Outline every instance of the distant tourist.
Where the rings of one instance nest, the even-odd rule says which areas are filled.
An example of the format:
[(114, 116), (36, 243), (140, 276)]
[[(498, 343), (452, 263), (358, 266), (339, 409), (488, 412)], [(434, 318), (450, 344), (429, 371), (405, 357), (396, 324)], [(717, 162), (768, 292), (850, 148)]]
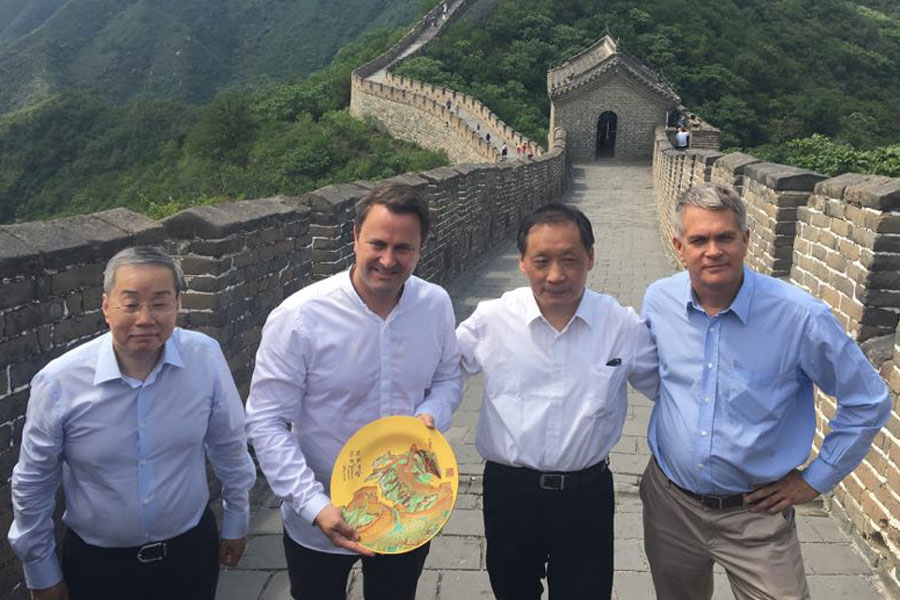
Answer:
[(614, 489), (607, 456), (621, 435), (627, 410), (626, 383), (654, 399), (658, 383), (656, 353), (649, 331), (632, 309), (622, 307), (612, 297), (586, 289), (587, 276), (594, 264), (594, 237), (590, 222), (580, 210), (561, 204), (547, 204), (523, 219), (518, 232), (519, 265), (530, 285), (506, 293), (499, 299), (484, 301), (457, 329), (464, 374), (484, 373), (484, 392), (475, 445), (485, 459), (483, 504), (487, 571), (497, 600), (539, 600), (542, 590), (541, 580), (546, 574), (550, 597), (571, 600), (610, 599), (613, 585)]
[(491, 141), (491, 136), (489, 132), (487, 134), (486, 132), (485, 139), (488, 143), (489, 142)]
[(507, 160), (508, 150), (507, 144), (503, 143), (500, 150), (502, 160)]
[(452, 110), (452, 103), (450, 99), (447, 99), (446, 103), (446, 107), (448, 110)]
[(690, 135), (685, 127), (679, 127), (676, 133), (675, 138), (675, 150), (685, 150), (688, 148)]
[(350, 269), (305, 287), (288, 298), (269, 315), (262, 334), (247, 406), (248, 431), (262, 469), (274, 493), (282, 499), (283, 538), (292, 597), (296, 599), (344, 598), (350, 569), (361, 557), (366, 600), (413, 600), (430, 544), (405, 553), (376, 556), (358, 542), (358, 533), (346, 523), (328, 495), (331, 472), (342, 445), (362, 426), (385, 415), (415, 415), (428, 426), (446, 430), (461, 399), (458, 347), (454, 332), (455, 318), (450, 298), (442, 288), (412, 275), (430, 230), (429, 206), (413, 187), (394, 183), (380, 185), (357, 204), (354, 231), (355, 263)]
[[(749, 239), (744, 202), (732, 188), (709, 183), (687, 189), (676, 202), (674, 246), (687, 270), (651, 284), (643, 301), (643, 314), (659, 347), (660, 393), (653, 407), (648, 435), (652, 455), (641, 482), (645, 547), (658, 600), (709, 600), (713, 594), (713, 563), (723, 566), (737, 598), (809, 599), (793, 508), (831, 490), (859, 464), (891, 412), (891, 401), (884, 382), (824, 303), (786, 282), (757, 273), (744, 265)], [(814, 385), (837, 400), (837, 410), (816, 456), (806, 467), (816, 430)]]
[(521, 157), (522, 153), (522, 146), (521, 144), (517, 144), (516, 147), (516, 154), (517, 158)]
[[(50, 362), (32, 381), (19, 459), (11, 479), (14, 519), (9, 535), (10, 545), (23, 564), (26, 582), (35, 600), (139, 598), (155, 600), (214, 600), (220, 564), (234, 568), (244, 551), (249, 521), (248, 492), (255, 482), (255, 469), (246, 445), (243, 406), (218, 342), (203, 334), (175, 327), (185, 281), (180, 266), (159, 248), (139, 247), (123, 250), (110, 259), (104, 272), (101, 311), (111, 330)], [(208, 504), (207, 457), (220, 481), (223, 511), (221, 538)], [(61, 483), (65, 501), (63, 520), (67, 527), (58, 562), (52, 517), (57, 489)]]

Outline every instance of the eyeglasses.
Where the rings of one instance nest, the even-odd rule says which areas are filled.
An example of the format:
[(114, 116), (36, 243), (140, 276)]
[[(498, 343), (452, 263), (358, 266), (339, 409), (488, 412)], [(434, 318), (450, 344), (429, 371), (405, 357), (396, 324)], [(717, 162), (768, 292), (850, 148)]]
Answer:
[(116, 309), (126, 314), (135, 315), (142, 313), (145, 308), (149, 311), (152, 316), (166, 316), (177, 310), (177, 303), (172, 301), (156, 301), (149, 303), (141, 303), (130, 301), (117, 305)]

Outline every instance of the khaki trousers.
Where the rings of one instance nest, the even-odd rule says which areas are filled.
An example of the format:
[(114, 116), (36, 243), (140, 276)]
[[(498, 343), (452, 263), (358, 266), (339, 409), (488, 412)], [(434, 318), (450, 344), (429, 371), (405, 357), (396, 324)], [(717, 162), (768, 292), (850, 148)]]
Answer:
[(810, 600), (792, 508), (776, 515), (751, 512), (745, 508), (717, 510), (707, 508), (675, 487), (651, 458), (641, 482), (640, 493), (643, 504), (644, 542), (658, 600), (710, 600), (713, 593), (713, 563), (724, 566), (736, 600)]

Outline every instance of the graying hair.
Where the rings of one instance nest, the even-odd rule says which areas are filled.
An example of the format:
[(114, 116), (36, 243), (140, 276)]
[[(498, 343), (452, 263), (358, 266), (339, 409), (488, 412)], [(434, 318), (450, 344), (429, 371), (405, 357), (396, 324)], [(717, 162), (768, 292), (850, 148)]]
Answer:
[(713, 211), (731, 210), (735, 214), (739, 231), (743, 233), (747, 231), (747, 217), (745, 203), (732, 187), (714, 183), (705, 183), (689, 188), (680, 194), (675, 206), (675, 221), (674, 225), (676, 236), (681, 240), (683, 233), (684, 210), (688, 206), (694, 206)]
[(160, 248), (153, 246), (138, 246), (124, 249), (112, 257), (107, 263), (104, 271), (103, 284), (104, 293), (109, 294), (114, 286), (116, 273), (119, 268), (126, 266), (151, 265), (165, 267), (172, 271), (176, 295), (180, 295), (185, 287), (184, 275), (179, 263)]

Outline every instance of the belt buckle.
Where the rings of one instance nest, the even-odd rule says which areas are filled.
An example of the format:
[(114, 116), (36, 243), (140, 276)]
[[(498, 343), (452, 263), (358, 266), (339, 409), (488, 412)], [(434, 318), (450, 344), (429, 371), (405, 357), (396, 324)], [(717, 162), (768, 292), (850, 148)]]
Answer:
[(709, 496), (703, 495), (701, 501), (701, 502), (705, 507), (716, 510), (723, 510), (724, 499), (720, 497), (716, 496)]
[(150, 563), (162, 560), (166, 557), (167, 553), (166, 542), (157, 542), (142, 546), (138, 551), (136, 555), (137, 560), (141, 563)]
[(566, 476), (563, 474), (555, 474), (541, 473), (539, 480), (539, 487), (544, 490), (561, 491), (565, 489), (565, 480)]

